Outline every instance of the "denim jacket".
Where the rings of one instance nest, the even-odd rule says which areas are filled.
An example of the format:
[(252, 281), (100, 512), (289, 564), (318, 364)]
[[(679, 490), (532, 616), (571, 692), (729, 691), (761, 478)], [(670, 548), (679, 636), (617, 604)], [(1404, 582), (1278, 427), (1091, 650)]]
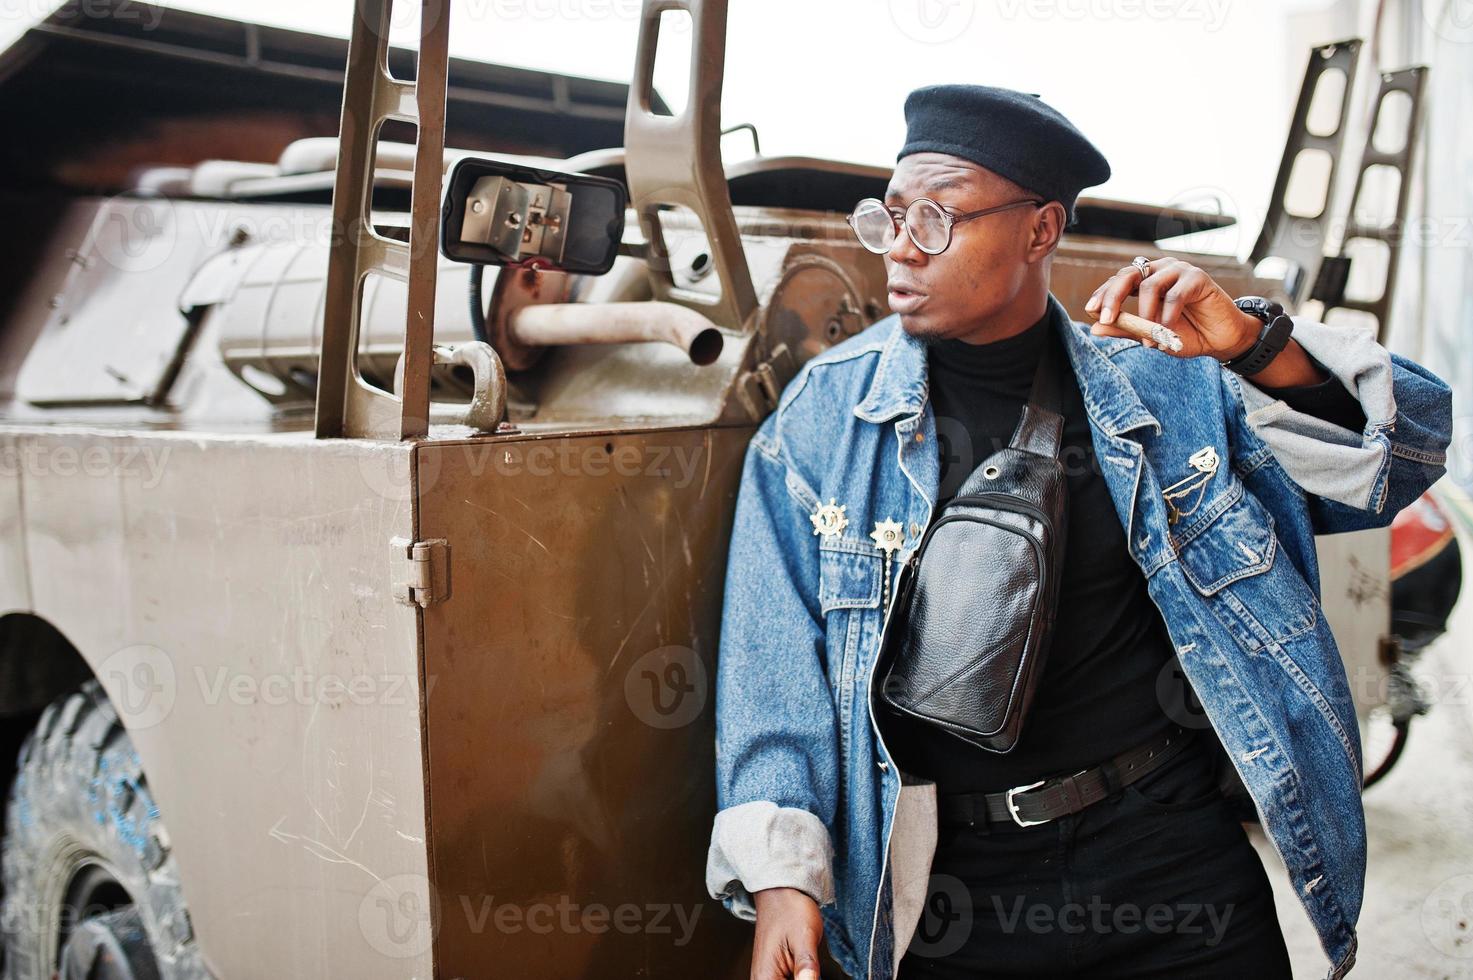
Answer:
[[(1294, 338), (1357, 397), (1368, 421), (1358, 434), (1294, 410), (1207, 357), (1179, 359), (1126, 339), (1094, 337), (1049, 295), (1051, 326), (1062, 333), (1090, 421), (1093, 444), (1131, 551), (1198, 699), (1250, 796), (1338, 978), (1354, 963), (1366, 859), (1360, 739), (1346, 672), (1321, 607), (1314, 536), (1384, 525), (1442, 475), (1451, 424), (1451, 391), (1437, 376), (1379, 346), (1370, 332), (1294, 317)], [(774, 886), (798, 887), (819, 902), (830, 952), (851, 977), (879, 980), (893, 976), (920, 917), (937, 836), (934, 783), (902, 777), (885, 747), (871, 710), (870, 686), (891, 576), (918, 544), (937, 498), (939, 465), (924, 343), (905, 333), (894, 314), (804, 363), (753, 436), (745, 457), (728, 560), (717, 674), (716, 755), (718, 802), (706, 867), (708, 891), (740, 919), (755, 920), (752, 892)], [(1162, 490), (1194, 474), (1190, 458), (1210, 446), (1220, 460), (1190, 514), (1169, 525)], [(900, 522), (905, 544), (888, 561), (869, 534), (881, 519)], [(844, 509), (820, 534), (818, 508)]]

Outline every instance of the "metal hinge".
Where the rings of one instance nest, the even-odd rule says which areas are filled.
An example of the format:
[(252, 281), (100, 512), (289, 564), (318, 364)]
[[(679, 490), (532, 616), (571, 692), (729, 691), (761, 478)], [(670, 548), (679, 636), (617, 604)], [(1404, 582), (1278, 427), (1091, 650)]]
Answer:
[(770, 356), (756, 365), (753, 369), (742, 374), (738, 380), (737, 393), (751, 418), (760, 420), (776, 407), (785, 386), (796, 374), (797, 365), (791, 351), (786, 344), (779, 343), (773, 350)]
[(395, 558), (394, 598), (398, 603), (423, 607), (448, 599), (450, 594), (449, 544), (447, 539), (431, 539), (416, 541), (396, 536), (390, 542)]

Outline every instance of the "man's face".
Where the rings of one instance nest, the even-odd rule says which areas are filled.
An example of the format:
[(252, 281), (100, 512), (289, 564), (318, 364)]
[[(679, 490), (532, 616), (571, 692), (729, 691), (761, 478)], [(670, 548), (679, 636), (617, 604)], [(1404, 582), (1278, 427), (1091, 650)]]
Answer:
[[(885, 258), (888, 277), (888, 301), (907, 333), (925, 339), (939, 339), (963, 334), (1008, 308), (1023, 287), (1029, 267), (1027, 255), (1039, 209), (1024, 206), (954, 224), (950, 245), (939, 255), (929, 255), (916, 247), (902, 226)], [(926, 151), (901, 157), (888, 186), (884, 203), (903, 208), (918, 197), (927, 197), (954, 213), (965, 213), (1036, 196), (1005, 178), (959, 157)]]

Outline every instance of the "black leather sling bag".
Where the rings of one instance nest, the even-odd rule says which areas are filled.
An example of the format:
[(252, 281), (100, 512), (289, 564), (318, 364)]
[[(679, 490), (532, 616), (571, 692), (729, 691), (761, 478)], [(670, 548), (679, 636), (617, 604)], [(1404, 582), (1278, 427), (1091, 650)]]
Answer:
[(878, 696), (896, 711), (933, 724), (971, 744), (993, 752), (1006, 753), (1017, 745), (1025, 716), (1041, 677), (1055, 619), (1067, 528), (1067, 486), (1059, 455), (1063, 427), (1054, 336), (1049, 336), (1040, 357), (1029, 398), (1009, 446), (986, 458), (932, 519), (915, 551), (900, 570), (877, 658)]

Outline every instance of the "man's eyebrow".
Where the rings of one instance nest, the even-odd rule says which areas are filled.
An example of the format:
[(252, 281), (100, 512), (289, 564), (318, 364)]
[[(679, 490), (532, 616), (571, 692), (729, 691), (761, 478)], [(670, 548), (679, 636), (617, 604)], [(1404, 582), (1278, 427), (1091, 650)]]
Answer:
[(961, 174), (950, 174), (936, 177), (926, 183), (927, 190), (944, 190), (965, 187), (968, 183), (968, 178)]
[[(968, 175), (958, 173), (938, 175), (925, 182), (922, 186), (924, 191), (930, 192), (963, 188), (969, 185)], [(893, 187), (888, 187), (884, 198), (887, 202), (899, 198), (899, 191)]]

